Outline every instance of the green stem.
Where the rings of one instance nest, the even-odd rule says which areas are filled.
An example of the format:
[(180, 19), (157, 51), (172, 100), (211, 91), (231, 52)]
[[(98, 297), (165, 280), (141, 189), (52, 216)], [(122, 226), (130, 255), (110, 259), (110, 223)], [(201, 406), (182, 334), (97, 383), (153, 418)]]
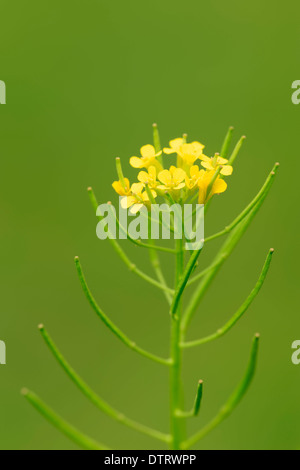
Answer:
[(143, 356), (149, 358), (155, 362), (160, 363), (166, 365), (171, 365), (170, 359), (161, 358), (153, 354), (146, 351), (138, 346), (125, 335), (104, 313), (97, 304), (88, 287), (83, 274), (79, 259), (78, 257), (75, 257), (75, 261), (76, 267), (80, 282), (87, 299), (94, 310), (103, 322), (112, 332), (116, 336), (125, 344), (131, 349), (137, 352)]
[(255, 286), (245, 301), (237, 311), (231, 318), (222, 328), (218, 329), (215, 333), (205, 337), (198, 340), (190, 341), (182, 343), (182, 348), (187, 348), (201, 345), (221, 337), (231, 329), (243, 315), (249, 307), (259, 292), (263, 284), (268, 272), (274, 250), (270, 249), (259, 278)]
[(210, 422), (201, 430), (193, 436), (185, 441), (182, 445), (182, 449), (188, 449), (196, 443), (205, 436), (217, 426), (226, 418), (231, 414), (234, 409), (239, 403), (245, 394), (249, 387), (253, 378), (255, 372), (257, 360), (259, 337), (257, 333), (253, 340), (251, 349), (250, 358), (246, 372), (243, 379), (238, 386), (225, 405), (221, 409), (215, 418)]
[(54, 426), (79, 446), (84, 449), (89, 450), (108, 450), (109, 448), (102, 444), (98, 443), (89, 437), (85, 435), (78, 430), (63, 419), (50, 408), (35, 394), (27, 389), (23, 389), (21, 392), (24, 396), (34, 407), (41, 414)]
[[(183, 398), (182, 394), (181, 379), (181, 359), (182, 361), (180, 343), (180, 307), (179, 305), (176, 314), (171, 317), (171, 352), (172, 364), (170, 372), (170, 415), (171, 421), (170, 425), (172, 438), (171, 441), (171, 449), (176, 450), (181, 449), (181, 441), (183, 436), (184, 422), (178, 415), (178, 411), (181, 407)], [(177, 247), (176, 274), (175, 284), (178, 285), (183, 271), (184, 266), (183, 239), (176, 240)]]
[[(161, 285), (165, 286), (167, 288), (166, 280), (162, 271), (158, 255), (156, 251), (155, 250), (155, 245), (153, 241), (152, 240), (152, 244), (149, 244), (149, 254), (150, 260), (157, 278)], [(169, 305), (171, 305), (172, 300), (172, 296), (170, 292), (169, 293), (167, 289), (164, 289), (164, 294)]]
[(39, 325), (39, 329), (45, 342), (54, 356), (65, 372), (86, 397), (98, 408), (112, 418), (121, 423), (129, 427), (147, 435), (165, 442), (169, 442), (169, 436), (132, 420), (113, 408), (96, 394), (81, 378), (68, 363), (67, 361), (58, 349), (45, 329), (43, 325)]
[(174, 315), (176, 314), (179, 303), (182, 295), (190, 276), (193, 271), (198, 258), (201, 252), (203, 247), (202, 247), (198, 250), (194, 250), (189, 260), (183, 273), (179, 279), (177, 283), (177, 286), (175, 290), (175, 293), (171, 307), (171, 314)]

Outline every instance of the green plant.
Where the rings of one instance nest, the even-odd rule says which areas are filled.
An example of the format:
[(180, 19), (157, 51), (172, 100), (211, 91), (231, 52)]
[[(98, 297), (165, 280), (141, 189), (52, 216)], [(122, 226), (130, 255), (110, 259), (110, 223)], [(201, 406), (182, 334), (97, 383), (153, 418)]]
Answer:
[[(88, 399), (102, 411), (117, 421), (138, 431), (161, 441), (171, 449), (189, 449), (214, 428), (232, 412), (246, 392), (254, 375), (257, 358), (259, 335), (255, 335), (252, 342), (249, 362), (244, 377), (215, 418), (197, 433), (187, 439), (184, 433), (185, 421), (198, 415), (201, 404), (203, 389), (203, 381), (198, 382), (194, 404), (189, 411), (184, 411), (181, 381), (182, 354), (184, 350), (215, 340), (230, 330), (246, 311), (258, 293), (265, 279), (272, 259), (273, 249), (269, 250), (259, 278), (251, 293), (237, 311), (224, 326), (211, 335), (197, 340), (185, 341), (188, 326), (204, 294), (222, 265), (232, 252), (263, 203), (271, 187), (278, 167), (276, 163), (259, 192), (248, 205), (229, 225), (219, 232), (206, 238), (197, 249), (191, 252), (187, 262), (185, 261), (184, 236), (175, 240), (175, 248), (157, 246), (153, 239), (146, 243), (132, 238), (116, 218), (117, 225), (132, 243), (149, 250), (150, 258), (155, 273), (156, 279), (141, 271), (128, 257), (107, 226), (106, 231), (110, 242), (122, 260), (133, 273), (162, 290), (169, 305), (171, 335), (170, 358), (163, 358), (141, 348), (117, 327), (99, 307), (86, 282), (79, 259), (75, 257), (76, 268), (83, 291), (89, 303), (101, 320), (115, 336), (131, 349), (145, 357), (169, 369), (170, 377), (170, 433), (165, 433), (152, 429), (129, 418), (113, 408), (98, 396), (78, 375), (67, 362), (50, 337), (43, 325), (38, 326), (47, 345), (66, 373)], [(164, 154), (177, 153), (177, 167), (163, 168), (158, 130), (154, 124), (154, 146), (144, 146), (141, 150), (142, 158), (132, 157), (129, 163), (136, 168), (146, 168), (149, 172), (141, 171), (138, 176), (139, 182), (130, 186), (128, 178), (124, 178), (119, 158), (117, 161), (117, 169), (119, 180), (113, 183), (114, 189), (121, 195), (124, 207), (137, 212), (144, 206), (150, 211), (155, 202), (156, 197), (161, 196), (169, 205), (191, 203), (198, 197), (198, 202), (204, 205), (207, 212), (213, 194), (225, 191), (227, 186), (222, 177), (231, 175), (234, 161), (243, 143), (244, 137), (239, 140), (229, 158), (227, 157), (232, 137), (233, 128), (229, 129), (220, 153), (210, 159), (203, 154), (203, 145), (197, 142), (186, 144), (186, 136), (170, 141), (170, 148), (164, 148)], [(24, 388), (23, 393), (29, 402), (47, 419), (81, 447), (87, 449), (108, 449), (105, 445), (94, 441), (67, 423), (46, 405), (33, 393)], [(224, 235), (228, 235), (212, 263), (200, 273), (194, 274), (198, 266), (198, 259), (206, 243)], [(174, 290), (167, 286), (158, 255), (158, 251), (165, 251), (176, 256), (176, 269)], [(184, 310), (182, 299), (186, 287), (198, 283)], [(93, 207), (96, 212), (99, 204), (91, 187), (87, 189)], [(193, 165), (198, 158), (205, 170)], [(175, 232), (174, 218), (170, 229)], [(98, 217), (103, 224), (103, 214)]]

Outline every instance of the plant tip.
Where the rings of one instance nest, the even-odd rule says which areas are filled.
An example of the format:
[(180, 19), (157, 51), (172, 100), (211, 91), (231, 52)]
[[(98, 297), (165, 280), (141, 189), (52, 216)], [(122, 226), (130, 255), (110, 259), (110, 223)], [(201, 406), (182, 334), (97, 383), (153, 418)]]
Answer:
[(246, 135), (243, 135), (242, 138), (243, 140), (246, 139)]
[(44, 325), (42, 323), (38, 325), (38, 329), (40, 330), (44, 329)]
[(270, 248), (270, 253), (273, 253), (274, 252), (274, 248)]
[(255, 336), (256, 339), (259, 339), (260, 337), (260, 333), (256, 333)]
[(277, 161), (275, 165), (278, 167), (280, 165), (279, 161), (278, 163)]
[(87, 189), (87, 191), (90, 191), (88, 192), (92, 191), (92, 187), (90, 185)]
[(198, 384), (199, 382), (199, 384), (203, 384), (203, 380), (199, 380)]
[(26, 395), (28, 394), (28, 389), (26, 388), (22, 388), (21, 390), (21, 394), (25, 396)]
[(153, 123), (152, 125), (153, 127), (157, 127), (157, 123)]
[(75, 261), (78, 261), (79, 259), (78, 255), (77, 257), (76, 255), (74, 258)]

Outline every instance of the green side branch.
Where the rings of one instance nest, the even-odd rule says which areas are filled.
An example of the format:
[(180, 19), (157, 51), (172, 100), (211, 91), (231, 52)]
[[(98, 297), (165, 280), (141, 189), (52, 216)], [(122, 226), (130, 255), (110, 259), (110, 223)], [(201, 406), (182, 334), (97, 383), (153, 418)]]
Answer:
[[(109, 236), (109, 240), (114, 249), (128, 268), (131, 271), (147, 282), (162, 290), (166, 290), (173, 294), (173, 290), (163, 285), (143, 272), (133, 263), (131, 261), (126, 254), (118, 242), (113, 237)], [(94, 207), (98, 207), (98, 203), (93, 192), (92, 188), (88, 188), (89, 195)]]
[(276, 164), (270, 175), (270, 177), (263, 193), (255, 205), (250, 211), (229, 234), (226, 240), (213, 261), (215, 267), (208, 272), (202, 279), (191, 297), (184, 314), (181, 325), (182, 335), (184, 335), (194, 313), (212, 281), (216, 275), (220, 268), (231, 253), (245, 232), (262, 205), (273, 184), (275, 174), (279, 164)]
[(230, 157), (229, 158), (228, 164), (230, 165), (234, 165), (233, 164), (238, 155), (243, 143), (246, 138), (246, 136), (242, 136), (237, 143)]
[[(156, 275), (157, 279), (161, 285), (165, 286), (166, 289), (163, 292), (169, 305), (171, 305), (172, 299), (172, 294), (167, 288), (167, 284), (164, 275), (162, 271), (158, 253), (156, 252), (154, 243), (152, 241), (151, 245), (149, 242), (149, 255), (151, 264)], [(174, 291), (173, 289), (173, 293), (174, 295)]]
[(266, 190), (269, 186), (272, 179), (279, 165), (280, 164), (276, 163), (267, 178), (265, 182), (260, 190), (254, 198), (242, 212), (227, 226), (222, 230), (213, 235), (210, 236), (205, 239), (205, 242), (208, 242), (228, 233), (236, 227), (249, 213), (258, 202), (263, 197)]
[(271, 262), (274, 249), (270, 249), (258, 280), (255, 286), (249, 295), (237, 311), (223, 327), (219, 329), (214, 333), (201, 339), (185, 342), (180, 345), (184, 348), (188, 348), (201, 345), (209, 342), (221, 337), (229, 331), (238, 321), (242, 317), (258, 294), (266, 278)]
[[(111, 211), (112, 215), (114, 218), (117, 226), (121, 232), (125, 235), (127, 239), (137, 246), (147, 248), (154, 248), (155, 250), (173, 254), (177, 253), (175, 252), (177, 251), (171, 248), (165, 247), (164, 247), (152, 244), (145, 243), (139, 240), (133, 239), (125, 228), (121, 225), (119, 220), (117, 216), (116, 215), (115, 211)], [(93, 191), (91, 190), (93, 189), (89, 188), (89, 192)], [(111, 205), (110, 201), (106, 204)]]
[(201, 380), (198, 382), (196, 395), (193, 408), (189, 411), (186, 412), (178, 409), (177, 414), (178, 416), (184, 418), (196, 417), (199, 413), (200, 408), (202, 400), (203, 392), (203, 381)]
[(39, 325), (39, 329), (46, 344), (55, 358), (62, 368), (73, 382), (86, 397), (99, 409), (113, 419), (135, 430), (151, 437), (165, 442), (169, 442), (169, 436), (137, 422), (127, 417), (122, 413), (112, 407), (96, 394), (76, 372), (69, 364), (57, 347), (43, 325)]
[(227, 158), (228, 151), (232, 140), (232, 136), (234, 129), (235, 128), (231, 126), (228, 130), (226, 135), (221, 149), (220, 156), (223, 158)]
[(238, 386), (230, 397), (226, 403), (221, 409), (217, 415), (201, 430), (185, 441), (182, 445), (181, 449), (188, 449), (194, 445), (200, 440), (204, 437), (216, 427), (231, 414), (236, 407), (244, 396), (248, 389), (253, 379), (256, 368), (258, 351), (259, 339), (259, 335), (255, 334), (252, 344), (248, 366), (245, 374), (242, 380)]
[(82, 268), (78, 257), (75, 257), (75, 263), (78, 275), (82, 288), (87, 299), (91, 306), (98, 316), (102, 321), (114, 335), (118, 337), (124, 344), (141, 355), (150, 359), (155, 362), (160, 363), (166, 365), (170, 365), (170, 359), (165, 359), (155, 355), (143, 349), (136, 345), (136, 343), (131, 340), (109, 319), (101, 309), (98, 305), (89, 289), (82, 271)]
[(84, 434), (71, 425), (57, 414), (49, 407), (34, 393), (24, 388), (21, 392), (30, 404), (47, 420), (55, 427), (81, 448), (87, 450), (108, 450), (109, 448), (103, 444), (97, 442)]

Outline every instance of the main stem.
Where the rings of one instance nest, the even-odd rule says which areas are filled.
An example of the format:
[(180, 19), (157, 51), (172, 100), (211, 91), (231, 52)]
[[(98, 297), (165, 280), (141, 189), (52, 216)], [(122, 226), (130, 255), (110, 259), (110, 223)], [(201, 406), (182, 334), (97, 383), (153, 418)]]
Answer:
[[(182, 441), (184, 429), (184, 419), (178, 415), (178, 411), (181, 407), (183, 398), (182, 394), (181, 379), (181, 360), (180, 335), (181, 305), (179, 304), (175, 315), (172, 315), (171, 322), (171, 352), (172, 364), (170, 374), (170, 419), (171, 417), (170, 430), (172, 439), (171, 442), (171, 449), (176, 450), (180, 449), (180, 445)], [(176, 255), (176, 273), (175, 284), (177, 287), (184, 268), (184, 262), (183, 239), (176, 240), (177, 257)]]

